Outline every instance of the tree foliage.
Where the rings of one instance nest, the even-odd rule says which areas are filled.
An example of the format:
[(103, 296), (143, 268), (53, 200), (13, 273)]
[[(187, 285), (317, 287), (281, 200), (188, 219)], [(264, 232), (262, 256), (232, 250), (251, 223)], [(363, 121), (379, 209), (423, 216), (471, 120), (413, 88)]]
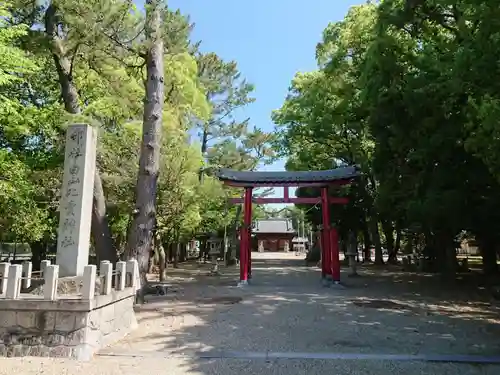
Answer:
[(498, 182), (497, 123), (499, 89), (497, 81), (490, 77), (496, 71), (500, 50), (498, 6), (491, 1), (464, 1), (428, 0), (416, 1), (387, 0), (353, 7), (342, 21), (332, 23), (326, 27), (316, 51), (318, 70), (299, 74), (293, 80), (289, 96), (282, 107), (272, 115), (279, 129), (281, 154), (288, 157), (288, 169), (323, 169), (342, 163), (359, 165), (364, 174), (363, 180), (350, 189), (336, 193), (351, 196), (353, 202), (346, 207), (336, 209), (339, 226), (365, 234), (365, 244), (377, 246), (379, 231), (383, 232), (382, 240), (393, 257), (400, 248), (402, 234), (410, 245), (423, 235), (425, 252), (438, 260), (442, 270), (452, 274), (455, 270), (455, 242), (460, 234), (467, 233), (480, 243), (487, 271), (496, 272), (495, 254), (498, 250)]
[[(0, 241), (30, 242), (34, 257), (40, 260), (40, 253), (53, 248), (55, 244), (64, 150), (65, 130), (70, 123), (87, 122), (99, 129), (97, 163), (104, 211), (100, 211), (109, 225), (112, 243), (119, 255), (125, 251), (133, 218), (140, 153), (144, 107), (147, 51), (151, 48), (145, 29), (147, 18), (145, 12), (129, 1), (121, 0), (87, 1), (49, 1), (40, 3), (29, 0), (13, 0), (0, 5)], [(191, 43), (190, 36), (193, 26), (186, 15), (169, 8), (161, 1), (159, 5), (163, 46), (164, 78), (162, 82), (165, 91), (161, 125), (163, 133), (160, 149), (155, 228), (155, 245), (169, 249), (189, 240), (201, 232), (221, 231), (232, 222), (236, 209), (227, 207), (226, 200), (238, 192), (225, 189), (217, 180), (209, 175), (200, 182), (199, 171), (226, 166), (242, 169), (250, 169), (273, 156), (270, 146), (271, 136), (250, 125), (250, 120), (238, 121), (232, 112), (252, 102), (250, 94), (254, 87), (244, 79), (235, 62), (224, 61), (215, 53), (199, 52), (200, 43)], [(188, 135), (201, 131), (202, 137), (198, 140)], [(224, 153), (229, 149), (233, 161), (229, 161)], [(203, 132), (207, 139), (203, 144)]]

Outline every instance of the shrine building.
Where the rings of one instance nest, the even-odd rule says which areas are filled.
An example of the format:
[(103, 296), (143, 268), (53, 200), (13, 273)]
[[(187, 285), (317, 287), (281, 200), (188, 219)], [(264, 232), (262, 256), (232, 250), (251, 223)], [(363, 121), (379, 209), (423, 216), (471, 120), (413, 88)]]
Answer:
[(266, 219), (255, 221), (252, 229), (252, 233), (254, 238), (253, 242), (254, 250), (261, 252), (266, 251), (272, 252), (281, 251), (290, 251), (293, 249), (292, 240), (296, 236), (296, 232), (293, 228), (292, 224), (292, 220), (284, 218), (276, 218), (274, 219)]

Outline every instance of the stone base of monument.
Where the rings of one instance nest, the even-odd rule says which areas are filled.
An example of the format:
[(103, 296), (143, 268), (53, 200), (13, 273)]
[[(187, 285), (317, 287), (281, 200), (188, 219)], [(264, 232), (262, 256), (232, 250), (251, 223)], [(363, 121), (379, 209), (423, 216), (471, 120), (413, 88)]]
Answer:
[(14, 357), (31, 356), (56, 357), (67, 357), (82, 360), (88, 360), (101, 349), (121, 339), (138, 326), (133, 308), (135, 294), (128, 290), (114, 291), (109, 295), (96, 296), (92, 301), (75, 300), (39, 301), (20, 300), (10, 301), (0, 299), (0, 356)]
[(117, 262), (115, 271), (110, 262), (101, 262), (98, 276), (96, 266), (86, 266), (83, 277), (70, 277), (58, 278), (58, 265), (47, 265), (42, 278), (43, 285), (39, 285), (28, 293), (22, 293), (18, 285), (31, 276), (21, 276), (20, 265), (0, 264), (0, 296), (0, 356), (15, 357), (29, 356), (64, 357), (82, 360), (89, 360), (101, 349), (121, 339), (137, 327), (137, 323), (134, 310), (134, 303), (137, 289), (138, 271), (137, 261), (133, 260), (128, 262)]

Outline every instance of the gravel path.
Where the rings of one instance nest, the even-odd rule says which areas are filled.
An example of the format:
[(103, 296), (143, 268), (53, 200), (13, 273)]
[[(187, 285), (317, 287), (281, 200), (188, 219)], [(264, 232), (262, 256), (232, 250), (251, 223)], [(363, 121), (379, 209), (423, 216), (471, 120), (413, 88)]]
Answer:
[[(364, 279), (349, 280), (350, 287), (343, 289), (321, 288), (317, 269), (303, 267), (303, 262), (292, 254), (253, 253), (253, 267), (254, 279), (251, 287), (239, 288), (233, 286), (238, 274), (236, 269), (222, 269), (223, 277), (207, 277), (205, 267), (172, 272), (170, 293), (165, 297), (153, 297), (137, 311), (141, 326), (127, 338), (105, 350), (90, 363), (78, 363), (71, 361), (29, 358), (23, 359), (0, 359), (0, 375), (18, 372), (28, 375), (33, 374), (133, 374), (138, 375), (175, 374), (320, 374), (324, 373), (382, 375), (391, 373), (422, 374), (500, 374), (500, 366), (369, 360), (348, 360), (288, 359), (286, 353), (277, 355), (277, 359), (248, 358), (252, 352), (398, 354), (500, 355), (500, 326), (497, 320), (500, 314), (496, 306), (453, 300), (448, 302), (413, 293), (406, 295), (401, 291), (411, 289), (410, 285), (388, 286), (382, 283), (366, 287)], [(222, 353), (220, 359), (203, 359), (195, 354), (201, 351)], [(234, 359), (223, 355), (236, 352), (245, 355), (247, 359)]]

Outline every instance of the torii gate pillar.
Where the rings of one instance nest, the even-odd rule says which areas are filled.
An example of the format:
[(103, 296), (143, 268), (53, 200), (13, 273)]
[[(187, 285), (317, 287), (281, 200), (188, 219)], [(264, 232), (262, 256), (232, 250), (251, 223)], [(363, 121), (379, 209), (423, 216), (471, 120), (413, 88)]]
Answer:
[(243, 210), (244, 221), (243, 225), (241, 229), (240, 242), (240, 285), (246, 285), (251, 277), (251, 235), (252, 213), (252, 197), (253, 191), (252, 187), (245, 187)]
[(321, 252), (322, 278), (324, 283), (327, 284), (330, 280), (337, 284), (340, 283), (340, 265), (339, 254), (338, 233), (335, 227), (331, 226), (330, 204), (328, 196), (328, 187), (322, 187), (321, 190), (322, 217), (323, 227), (321, 233)]

